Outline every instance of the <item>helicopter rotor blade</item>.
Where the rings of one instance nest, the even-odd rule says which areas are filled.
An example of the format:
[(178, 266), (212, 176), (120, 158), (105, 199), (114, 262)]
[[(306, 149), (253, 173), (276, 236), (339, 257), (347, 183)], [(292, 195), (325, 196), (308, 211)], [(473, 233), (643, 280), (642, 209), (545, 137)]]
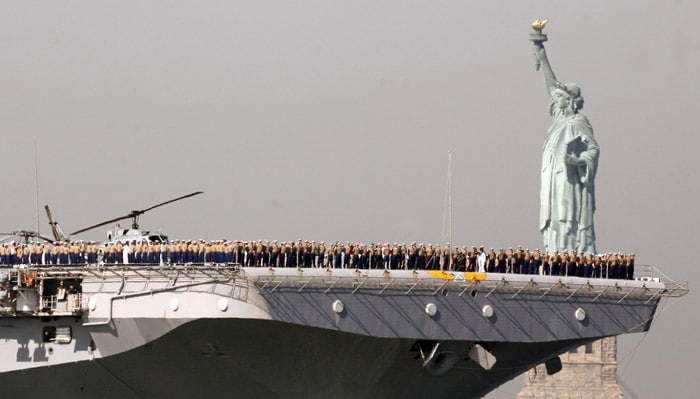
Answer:
[(204, 193), (201, 191), (197, 191), (180, 197), (163, 202), (145, 209), (140, 211), (134, 211), (139, 213), (139, 215), (158, 207), (177, 201), (197, 195)]
[(114, 223), (115, 222), (131, 218), (133, 214), (131, 214), (119, 217), (93, 225), (89, 227), (84, 228), (71, 233), (70, 232), (70, 236), (75, 235), (91, 230), (95, 228)]
[(41, 235), (37, 235), (37, 238), (39, 238), (49, 243), (55, 243), (56, 241), (47, 237)]
[(53, 236), (55, 240), (51, 240), (50, 242), (63, 241), (69, 241), (65, 235), (58, 225), (58, 224), (55, 220), (54, 222), (49, 206), (47, 205), (44, 206), (49, 221), (49, 225), (51, 226)]
[(55, 241), (49, 238), (45, 237), (34, 231), (22, 230), (10, 232), (0, 232), (0, 236), (7, 236), (4, 238), (0, 239), (0, 243), (7, 241), (15, 237), (23, 239), (25, 242), (29, 242), (29, 238), (38, 238), (47, 242), (54, 243)]
[(177, 201), (197, 195), (202, 194), (202, 191), (198, 191), (157, 204), (145, 209), (141, 210), (133, 210), (127, 215), (122, 216), (88, 227), (78, 230), (69, 235), (76, 235), (95, 228), (114, 223), (115, 222), (127, 219), (134, 219), (134, 225), (138, 226), (137, 225), (138, 216), (146, 212), (158, 207)]
[(52, 230), (53, 235), (56, 240), (60, 240), (60, 238), (55, 226), (56, 224), (57, 223), (53, 221), (52, 215), (49, 207), (47, 203), (44, 207), (48, 218), (49, 224)]

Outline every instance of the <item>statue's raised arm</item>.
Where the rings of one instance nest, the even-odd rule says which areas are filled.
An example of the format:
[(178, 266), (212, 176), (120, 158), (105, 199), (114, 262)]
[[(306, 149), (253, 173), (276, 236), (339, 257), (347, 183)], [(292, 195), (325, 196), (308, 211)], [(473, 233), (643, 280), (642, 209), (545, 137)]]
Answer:
[(536, 70), (539, 70), (541, 65), (542, 66), (545, 78), (545, 83), (549, 94), (551, 95), (556, 88), (561, 88), (562, 84), (557, 80), (547, 56), (544, 46), (544, 42), (547, 41), (547, 35), (541, 32), (548, 21), (547, 18), (543, 20), (537, 20), (533, 22), (532, 27), (536, 31), (529, 36), (534, 45), (534, 53)]
[(561, 88), (562, 84), (557, 80), (553, 70), (547, 56), (546, 51), (543, 44), (535, 47), (535, 56), (537, 61), (541, 66), (544, 73), (546, 88), (551, 96), (555, 88)]

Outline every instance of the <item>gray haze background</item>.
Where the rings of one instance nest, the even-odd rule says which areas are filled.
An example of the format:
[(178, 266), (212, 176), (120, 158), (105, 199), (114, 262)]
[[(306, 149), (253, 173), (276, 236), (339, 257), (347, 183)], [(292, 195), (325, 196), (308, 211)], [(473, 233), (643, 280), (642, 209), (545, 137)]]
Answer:
[[(384, 241), (441, 242), (448, 152), (453, 151), (453, 243), (499, 247), (521, 245), (531, 248), (542, 246), (537, 227), (541, 150), (549, 120), (542, 72), (535, 72), (529, 35), (532, 19), (549, 17), (547, 50), (559, 79), (581, 84), (586, 102), (583, 112), (589, 117), (602, 150), (597, 185), (596, 225), (599, 250), (637, 252), (639, 262), (654, 264), (674, 279), (695, 284), (699, 280), (696, 231), (699, 224), (697, 115), (700, 96), (697, 74), (700, 69), (699, 2), (689, 1), (365, 1), (103, 1), (3, 2), (0, 7), (0, 126), (4, 172), (0, 230), (37, 228), (34, 158), (35, 141), (38, 155), (38, 204), (49, 204), (66, 233), (197, 190), (206, 194), (143, 215), (142, 226), (168, 233), (171, 238)], [(629, 398), (695, 397), (700, 390), (697, 374), (698, 295), (692, 294), (663, 308), (650, 333), (621, 339), (619, 373)], [(523, 377), (496, 390), (489, 398), (513, 398)], [(85, 239), (103, 240), (106, 227), (80, 236)], [(50, 234), (43, 211), (39, 216), (41, 232)]]

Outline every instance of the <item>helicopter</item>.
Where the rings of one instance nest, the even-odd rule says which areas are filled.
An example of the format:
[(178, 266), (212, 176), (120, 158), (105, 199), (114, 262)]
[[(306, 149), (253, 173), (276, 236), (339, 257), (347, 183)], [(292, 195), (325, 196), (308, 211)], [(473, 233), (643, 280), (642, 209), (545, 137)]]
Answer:
[(49, 206), (45, 204), (45, 210), (56, 242), (71, 242), (71, 237), (93, 229), (127, 219), (132, 219), (131, 228), (122, 228), (118, 225), (107, 233), (107, 241), (101, 245), (132, 242), (147, 243), (168, 243), (168, 237), (160, 233), (153, 233), (139, 229), (139, 217), (146, 212), (165, 205), (203, 193), (202, 191), (198, 191), (169, 200), (149, 207), (141, 210), (133, 210), (127, 214), (80, 229), (73, 232), (68, 235), (64, 234), (57, 221), (53, 219)]
[(28, 244), (34, 242), (38, 242), (38, 240), (42, 240), (45, 242), (51, 243), (55, 242), (54, 240), (44, 236), (39, 233), (35, 231), (23, 230), (16, 230), (18, 231), (6, 232), (0, 232), (0, 236), (5, 236), (4, 238), (0, 238), (0, 244), (10, 240), (14, 237), (19, 238), (19, 242), (24, 244)]

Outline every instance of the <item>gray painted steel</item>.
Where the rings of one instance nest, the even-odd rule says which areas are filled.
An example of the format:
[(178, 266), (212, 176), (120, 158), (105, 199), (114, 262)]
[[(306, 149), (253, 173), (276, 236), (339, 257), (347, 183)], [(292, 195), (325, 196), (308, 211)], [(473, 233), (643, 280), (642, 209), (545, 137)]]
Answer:
[[(405, 397), (478, 398), (526, 370), (570, 348), (606, 336), (648, 330), (660, 298), (669, 294), (669, 289), (659, 281), (631, 282), (538, 276), (484, 275), (409, 271), (239, 268), (234, 266), (181, 266), (174, 267), (84, 268), (43, 273), (38, 280), (68, 275), (82, 280), (82, 311), (70, 316), (34, 317), (28, 312), (0, 317), (0, 354), (5, 359), (0, 370), (0, 381), (7, 395), (62, 398), (88, 397), (121, 398), (221, 397), (272, 398), (384, 398)], [(71, 326), (73, 340), (66, 344), (42, 341), (43, 328)], [(467, 355), (477, 345), (496, 358), (496, 364), (487, 371)]]
[[(467, 350), (473, 343), (466, 341), (455, 341), (442, 348), (459, 354), (460, 362), (443, 376), (432, 376), (423, 370), (419, 354), (411, 349), (415, 341), (406, 339), (385, 339), (262, 320), (200, 319), (186, 324), (144, 346), (114, 356), (87, 362), (71, 363), (58, 367), (34, 369), (0, 374), (4, 394), (19, 397), (30, 397), (75, 398), (172, 398), (181, 397), (214, 398), (393, 398), (400, 397), (477, 398), (557, 352), (579, 345), (582, 341), (561, 341), (545, 343), (495, 343), (489, 348), (499, 360), (492, 371), (486, 371), (470, 360), (465, 360)], [(135, 320), (141, 330), (149, 330), (152, 320)]]

